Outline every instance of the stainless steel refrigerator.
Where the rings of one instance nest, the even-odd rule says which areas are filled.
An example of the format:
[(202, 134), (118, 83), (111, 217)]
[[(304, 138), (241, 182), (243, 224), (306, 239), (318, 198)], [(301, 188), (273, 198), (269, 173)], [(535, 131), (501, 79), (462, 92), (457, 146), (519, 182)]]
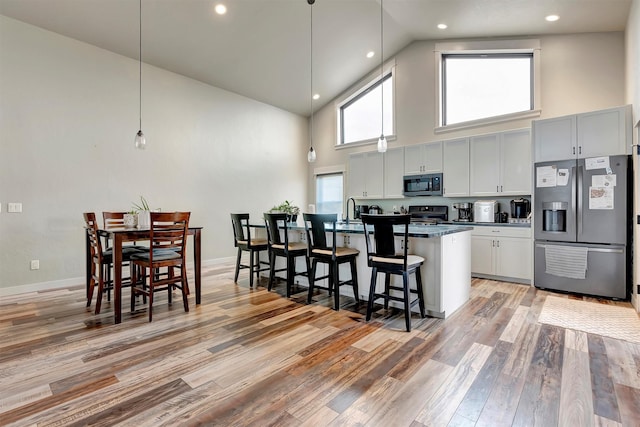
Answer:
[(534, 283), (535, 287), (613, 298), (626, 299), (629, 292), (631, 227), (631, 159), (625, 155), (583, 159), (536, 163), (534, 170), (534, 235), (535, 239), (534, 262)]

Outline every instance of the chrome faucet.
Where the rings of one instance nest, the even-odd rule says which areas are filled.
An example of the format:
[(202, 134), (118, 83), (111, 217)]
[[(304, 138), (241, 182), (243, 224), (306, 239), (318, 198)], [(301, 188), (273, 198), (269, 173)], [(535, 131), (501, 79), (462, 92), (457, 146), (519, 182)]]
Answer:
[(354, 218), (355, 220), (355, 212), (356, 208), (355, 199), (353, 198), (349, 198), (347, 199), (346, 208), (346, 221), (345, 219), (346, 224), (349, 224), (349, 201), (353, 201), (353, 206)]

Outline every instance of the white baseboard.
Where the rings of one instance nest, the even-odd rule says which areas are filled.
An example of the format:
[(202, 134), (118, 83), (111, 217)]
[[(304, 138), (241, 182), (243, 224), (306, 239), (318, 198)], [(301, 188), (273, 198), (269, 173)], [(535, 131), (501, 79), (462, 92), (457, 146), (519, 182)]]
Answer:
[[(10, 287), (0, 288), (0, 297), (20, 294), (25, 293), (47, 291), (72, 287), (85, 284), (85, 276), (70, 278), (52, 281), (42, 282)], [(202, 264), (203, 267), (211, 266), (228, 263), (234, 263), (236, 258), (234, 257), (226, 257), (217, 259), (203, 260)], [(193, 268), (193, 262), (188, 263), (188, 268)]]

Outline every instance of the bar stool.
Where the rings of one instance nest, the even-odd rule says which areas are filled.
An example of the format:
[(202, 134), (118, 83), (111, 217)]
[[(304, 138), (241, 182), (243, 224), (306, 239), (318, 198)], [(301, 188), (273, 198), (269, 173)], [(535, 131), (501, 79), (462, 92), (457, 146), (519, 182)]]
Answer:
[[(366, 317), (367, 322), (371, 319), (375, 299), (383, 298), (385, 310), (390, 300), (403, 302), (404, 306), (406, 327), (407, 331), (411, 331), (411, 308), (418, 302), (421, 317), (425, 318), (425, 311), (420, 268), (424, 261), (423, 257), (408, 254), (408, 230), (410, 222), (410, 215), (372, 215), (362, 214), (365, 238), (368, 264), (372, 269), (370, 291)], [(396, 248), (396, 239), (394, 235), (394, 226), (400, 226), (403, 232), (404, 248), (399, 251)], [(385, 288), (383, 293), (376, 293), (377, 273), (385, 273)], [(403, 279), (402, 287), (390, 285), (390, 275), (402, 275)], [(416, 277), (416, 290), (410, 289), (409, 282), (409, 277), (413, 272)], [(391, 290), (402, 291), (402, 297), (390, 294)], [(410, 302), (410, 293), (417, 293), (418, 298)], [(374, 243), (371, 243), (370, 231), (373, 231)]]
[[(261, 271), (267, 271), (269, 267), (260, 268), (260, 264), (269, 264), (259, 260), (259, 252), (268, 250), (268, 242), (264, 239), (256, 239), (251, 237), (251, 230), (252, 226), (249, 223), (249, 213), (242, 213), (240, 214), (231, 214), (232, 223), (234, 235), (234, 246), (238, 248), (234, 282), (237, 283), (240, 269), (248, 268), (250, 271), (249, 277), (250, 283), (250, 287), (253, 287), (253, 275), (258, 276)], [(248, 251), (250, 260), (248, 265), (241, 263), (242, 251)]]
[[(308, 255), (312, 265), (308, 274), (309, 282), (308, 303), (311, 303), (314, 288), (328, 289), (329, 295), (334, 294), (334, 310), (339, 311), (339, 286), (344, 285), (352, 285), (356, 302), (359, 303), (358, 283), (357, 278), (356, 259), (359, 253), (357, 249), (346, 247), (337, 247), (336, 230), (337, 214), (313, 214), (303, 213), (308, 247)], [(351, 279), (341, 282), (339, 278), (339, 266), (344, 263), (350, 263)], [(328, 275), (320, 277), (315, 277), (318, 262), (327, 264), (329, 268)], [(324, 224), (331, 224), (332, 244), (327, 245), (327, 232)], [(328, 287), (316, 285), (315, 281), (328, 279)]]
[[(287, 298), (291, 296), (291, 290), (293, 286), (295, 275), (307, 276), (310, 269), (309, 260), (307, 256), (307, 245), (303, 242), (289, 242), (287, 217), (289, 215), (285, 213), (264, 213), (264, 216), (268, 239), (270, 271), (268, 290), (271, 291), (276, 272), (286, 271), (286, 294)], [(295, 259), (301, 256), (305, 257), (306, 265), (306, 271), (296, 272), (295, 263)], [(286, 268), (278, 270), (275, 269), (275, 261), (278, 256), (286, 258)], [(283, 233), (283, 238), (281, 235), (281, 230)]]

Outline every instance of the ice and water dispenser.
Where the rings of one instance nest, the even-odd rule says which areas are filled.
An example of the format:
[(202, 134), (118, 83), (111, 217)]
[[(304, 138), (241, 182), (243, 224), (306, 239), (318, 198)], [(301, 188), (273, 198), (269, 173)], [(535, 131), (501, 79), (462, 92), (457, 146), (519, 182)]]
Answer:
[(566, 232), (566, 223), (568, 206), (568, 202), (545, 202), (542, 204), (543, 214), (543, 231), (550, 232)]

